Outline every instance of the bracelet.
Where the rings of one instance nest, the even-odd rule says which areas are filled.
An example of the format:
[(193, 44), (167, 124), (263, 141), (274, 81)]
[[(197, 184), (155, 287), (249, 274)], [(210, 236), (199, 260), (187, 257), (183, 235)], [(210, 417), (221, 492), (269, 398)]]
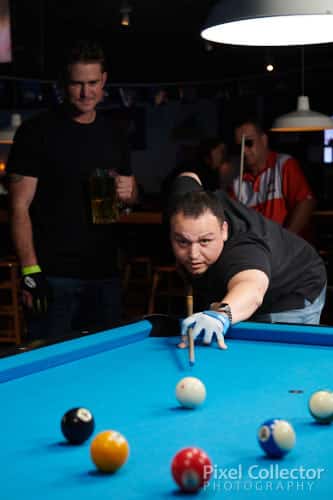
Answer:
[(26, 266), (22, 267), (22, 275), (25, 276), (29, 274), (40, 273), (41, 271), (41, 269), (39, 265), (33, 265), (29, 266)]
[(219, 307), (217, 309), (218, 312), (221, 312), (225, 314), (228, 318), (230, 322), (231, 325), (232, 323), (232, 312), (229, 304), (227, 303), (221, 303)]

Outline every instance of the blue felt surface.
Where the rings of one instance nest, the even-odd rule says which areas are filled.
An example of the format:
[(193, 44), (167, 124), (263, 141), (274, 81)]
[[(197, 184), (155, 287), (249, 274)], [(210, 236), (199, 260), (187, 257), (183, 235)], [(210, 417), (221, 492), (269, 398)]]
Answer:
[(240, 339), (260, 341), (283, 342), (290, 343), (314, 345), (333, 346), (333, 329), (330, 327), (311, 325), (283, 324), (272, 324), (248, 322), (242, 322), (233, 326), (228, 332), (227, 337), (231, 338)]
[(14, 356), (5, 358), (1, 364), (0, 371), (0, 384), (16, 378), (19, 378), (57, 366), (64, 364), (103, 352), (141, 340), (148, 336), (151, 330), (151, 324), (147, 321), (141, 321), (139, 322), (85, 337), (61, 343), (21, 354), (20, 356)]
[[(182, 447), (193, 445), (206, 449), (216, 467), (216, 476), (223, 470), (232, 474), (233, 469), (243, 472), (239, 479), (213, 479), (209, 488), (200, 493), (200, 498), (265, 499), (297, 498), (329, 499), (333, 488), (333, 427), (316, 425), (307, 411), (307, 400), (314, 390), (332, 386), (333, 374), (332, 351), (331, 347), (295, 344), (229, 340), (226, 353), (214, 347), (196, 347), (196, 366), (189, 368), (187, 352), (176, 348), (177, 338), (147, 338), (145, 332), (140, 340), (90, 355), (4, 383), (0, 387), (0, 396), (4, 406), (0, 418), (2, 440), (0, 449), (1, 471), (1, 500), (15, 500), (19, 498), (59, 500), (100, 498), (128, 500), (135, 499), (172, 499), (180, 496), (170, 474), (170, 463), (175, 453)], [(81, 446), (69, 446), (64, 443), (60, 430), (60, 420), (63, 413), (73, 406), (85, 406), (91, 409), (96, 419), (96, 433), (106, 429), (116, 429), (127, 437), (131, 450), (128, 463), (114, 475), (101, 475), (96, 472), (89, 458), (89, 441)], [(256, 441), (257, 427), (265, 420), (272, 417), (285, 418), (293, 424), (298, 438), (295, 449), (281, 461), (265, 459)], [(207, 399), (204, 405), (196, 410), (182, 410), (177, 403), (174, 392), (179, 379), (188, 375), (199, 376), (207, 386)], [(256, 480), (249, 477), (250, 467), (256, 474), (265, 472), (272, 464), (289, 471), (323, 469), (320, 480)], [(27, 357), (28, 364), (48, 354), (52, 356), (66, 351), (64, 344)], [(147, 325), (137, 324), (132, 331), (133, 336), (147, 329)], [(75, 343), (76, 349), (88, 346), (89, 337)], [(112, 334), (126, 337), (126, 328)], [(291, 394), (289, 389), (301, 389), (301, 394)], [(98, 336), (92, 336), (92, 343), (96, 345)], [(14, 367), (5, 360), (6, 364), (6, 369)]]

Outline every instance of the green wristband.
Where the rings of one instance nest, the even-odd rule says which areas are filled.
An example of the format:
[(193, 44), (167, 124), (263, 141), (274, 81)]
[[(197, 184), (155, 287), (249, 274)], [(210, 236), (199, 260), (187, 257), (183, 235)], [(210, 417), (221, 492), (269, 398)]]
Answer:
[(22, 267), (22, 275), (25, 276), (29, 274), (32, 274), (41, 272), (41, 269), (39, 265), (34, 265), (30, 266), (26, 266)]

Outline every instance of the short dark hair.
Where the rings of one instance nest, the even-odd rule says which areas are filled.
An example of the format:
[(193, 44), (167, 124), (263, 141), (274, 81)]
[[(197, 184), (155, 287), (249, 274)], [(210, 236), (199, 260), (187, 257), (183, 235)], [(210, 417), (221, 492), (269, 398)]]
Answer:
[(172, 204), (169, 208), (168, 214), (169, 218), (179, 213), (183, 213), (185, 217), (197, 218), (209, 210), (219, 221), (222, 225), (225, 219), (224, 210), (222, 203), (215, 194), (209, 191), (199, 190), (201, 191), (192, 191), (178, 196), (174, 199)]
[(213, 137), (207, 137), (201, 140), (198, 146), (197, 153), (198, 158), (200, 162), (205, 162), (208, 156), (210, 155), (211, 151), (221, 144), (224, 146), (225, 150), (225, 158), (226, 156), (226, 151), (227, 149), (226, 144), (222, 137), (215, 136)]
[(245, 124), (245, 123), (249, 123), (253, 125), (259, 133), (260, 134), (265, 134), (267, 129), (263, 123), (263, 121), (257, 116), (259, 115), (248, 113), (250, 114), (246, 114), (238, 116), (234, 123), (234, 128), (236, 129)]
[(101, 66), (102, 72), (104, 72), (106, 63), (105, 59), (105, 55), (103, 50), (99, 43), (95, 41), (85, 40), (79, 40), (73, 44), (66, 52), (61, 73), (61, 80), (65, 82), (68, 80), (68, 71), (70, 66), (77, 63), (99, 63)]

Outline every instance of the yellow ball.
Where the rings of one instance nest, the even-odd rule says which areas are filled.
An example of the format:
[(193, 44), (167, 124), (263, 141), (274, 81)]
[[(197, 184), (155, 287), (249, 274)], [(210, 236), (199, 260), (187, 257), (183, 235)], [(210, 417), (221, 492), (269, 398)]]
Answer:
[(129, 446), (125, 437), (117, 431), (109, 430), (99, 433), (93, 440), (90, 449), (91, 458), (97, 468), (103, 472), (114, 472), (122, 466), (127, 461), (129, 454)]

